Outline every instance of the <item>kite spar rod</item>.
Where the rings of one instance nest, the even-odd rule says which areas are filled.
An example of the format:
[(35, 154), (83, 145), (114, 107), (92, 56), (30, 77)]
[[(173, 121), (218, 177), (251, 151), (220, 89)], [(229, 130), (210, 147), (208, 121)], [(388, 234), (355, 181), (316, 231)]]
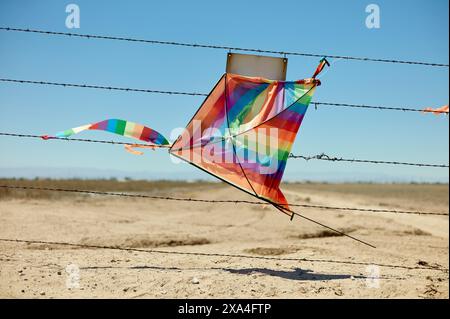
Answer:
[(337, 233), (344, 236), (354, 240), (368, 246), (372, 248), (376, 248), (377, 247), (369, 243), (359, 239), (355, 237), (338, 230), (316, 221), (312, 219), (298, 213), (294, 212), (292, 212), (293, 214), (302, 218), (309, 221), (328, 229)]
[(303, 215), (281, 206), (274, 203), (271, 203), (273, 206), (282, 212), (286, 214), (287, 214), (287, 212), (291, 213), (291, 220), (293, 219), (294, 215), (309, 221), (336, 233), (349, 238), (356, 241), (368, 246), (372, 248), (376, 248), (376, 246), (350, 235), (319, 222)]

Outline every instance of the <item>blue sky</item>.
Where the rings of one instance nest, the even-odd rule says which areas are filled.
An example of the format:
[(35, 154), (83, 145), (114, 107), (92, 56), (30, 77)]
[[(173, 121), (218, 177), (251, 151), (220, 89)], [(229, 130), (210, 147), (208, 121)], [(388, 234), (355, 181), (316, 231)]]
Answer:
[[(281, 4), (270, 1), (20, 1), (1, 0), (0, 5), (0, 25), (4, 26), (154, 39), (305, 52), (438, 62), (448, 64), (449, 48), (448, 1), (285, 1)], [(71, 38), (0, 31), (0, 77), (172, 90), (208, 92), (225, 70), (226, 52), (219, 50), (185, 48), (113, 41)], [(121, 118), (143, 123), (168, 136), (173, 128), (185, 126), (202, 101), (202, 97), (174, 96), (0, 83), (0, 131), (36, 134), (51, 134), (64, 129), (108, 118)], [(308, 155), (323, 153), (344, 157), (448, 164), (449, 117), (409, 113), (322, 107), (308, 111), (293, 149), (293, 153)], [(123, 176), (166, 179), (181, 178), (194, 179), (210, 177), (190, 166), (173, 164), (165, 151), (147, 152), (146, 156), (133, 156), (117, 146), (0, 137), (0, 176), (102, 177)], [(315, 100), (323, 101), (423, 108), (428, 106), (437, 107), (448, 103), (448, 68), (331, 60), (332, 66), (322, 79), (323, 85), (316, 91)], [(448, 182), (449, 170), (445, 169), (290, 160), (285, 175), (286, 180), (368, 181), (411, 181)], [(319, 59), (289, 56), (288, 80), (310, 77)], [(65, 26), (66, 15), (65, 6), (75, 2), (81, 10), (81, 28), (69, 30)], [(369, 29), (365, 27), (366, 5), (377, 3), (381, 11), (381, 29)], [(81, 138), (119, 139), (101, 131), (79, 134)]]

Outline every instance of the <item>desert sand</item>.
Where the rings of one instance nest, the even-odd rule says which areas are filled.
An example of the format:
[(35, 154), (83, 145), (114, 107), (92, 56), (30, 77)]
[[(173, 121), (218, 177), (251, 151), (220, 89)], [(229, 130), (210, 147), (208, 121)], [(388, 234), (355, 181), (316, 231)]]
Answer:
[[(128, 247), (134, 250), (123, 250), (49, 244), (0, 241), (0, 297), (9, 298), (449, 298), (449, 217), (294, 208), (300, 213), (375, 245), (371, 248), (343, 236), (339, 236), (298, 217), (293, 220), (267, 205), (201, 203), (44, 192), (3, 190), (0, 194), (0, 238), (71, 243), (92, 246)], [(292, 203), (448, 213), (448, 185), (302, 184), (287, 184), (282, 187)], [(2, 184), (38, 185), (126, 192), (132, 193), (209, 199), (254, 200), (252, 197), (222, 183), (141, 182), (102, 182), (100, 186), (94, 182), (34, 181), (20, 181), (3, 180)], [(172, 252), (205, 254), (176, 254)]]

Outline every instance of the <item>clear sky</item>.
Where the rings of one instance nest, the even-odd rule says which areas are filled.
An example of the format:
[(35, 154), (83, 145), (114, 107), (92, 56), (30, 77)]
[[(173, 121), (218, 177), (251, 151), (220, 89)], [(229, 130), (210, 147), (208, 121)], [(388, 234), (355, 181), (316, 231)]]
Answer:
[[(5, 26), (165, 40), (316, 53), (426, 61), (449, 64), (449, 33), (448, 0), (420, 1), (244, 1), (240, 0), (214, 1), (36, 1), (0, 0), (0, 25)], [(0, 77), (185, 91), (209, 92), (225, 70), (226, 52), (219, 50), (187, 48), (102, 40), (84, 39), (0, 31)], [(0, 83), (0, 131), (36, 134), (51, 134), (68, 128), (109, 118), (121, 118), (145, 124), (168, 136), (173, 128), (185, 126), (202, 101), (203, 97), (175, 96), (16, 84)], [(449, 160), (449, 117), (426, 114), (320, 107), (308, 111), (293, 149), (296, 154), (311, 155), (323, 152), (341, 157), (448, 164)], [(172, 164), (166, 151), (150, 151), (144, 156), (135, 156), (125, 152), (121, 146), (0, 137), (0, 176), (102, 177), (123, 176), (166, 179), (181, 178), (210, 178), (206, 174), (189, 165)], [(322, 101), (421, 108), (441, 106), (448, 103), (449, 68), (331, 60), (332, 66), (322, 79), (323, 85), (316, 91), (315, 100)], [(289, 160), (285, 174), (286, 180), (368, 181), (411, 181), (448, 182), (449, 169), (337, 163), (316, 161)], [(317, 58), (289, 56), (288, 79), (293, 80), (311, 76), (318, 62)], [(381, 28), (367, 29), (365, 6), (376, 3), (381, 9)], [(65, 8), (70, 2), (80, 6), (80, 29), (67, 29)], [(120, 139), (103, 132), (84, 132), (79, 138)]]

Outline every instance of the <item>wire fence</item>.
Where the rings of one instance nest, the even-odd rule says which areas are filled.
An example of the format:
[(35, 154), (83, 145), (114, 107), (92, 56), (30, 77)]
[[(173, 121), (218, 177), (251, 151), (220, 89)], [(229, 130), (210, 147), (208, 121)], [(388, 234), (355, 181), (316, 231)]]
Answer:
[[(132, 145), (144, 146), (148, 146), (149, 144), (134, 143), (124, 142), (109, 140), (85, 139), (77, 138), (69, 138), (49, 137), (45, 137), (46, 140), (54, 140), (67, 141), (94, 143), (106, 144), (121, 145), (127, 145), (134, 146)], [(16, 133), (0, 132), (0, 136), (5, 136), (21, 138), (33, 138), (37, 139), (44, 140), (44, 136), (42, 135), (24, 134)]]
[[(17, 79), (5, 78), (0, 78), (0, 82), (24, 84), (32, 84), (52, 86), (66, 87), (83, 88), (116, 91), (118, 91), (148, 93), (172, 95), (199, 96), (208, 96), (208, 93), (194, 92), (163, 90), (149, 89), (126, 87), (99, 85), (95, 85), (75, 83), (59, 82), (41, 81)], [(396, 111), (420, 113), (449, 114), (449, 111), (425, 109), (419, 109), (408, 107), (396, 107), (376, 105), (353, 104), (345, 103), (322, 102), (318, 101), (313, 101), (310, 103), (316, 107), (316, 108), (320, 106), (353, 108), (360, 109), (367, 109), (389, 111)]]
[(373, 105), (357, 104), (339, 103), (325, 102), (318, 102), (312, 101), (311, 104), (317, 106), (345, 107), (350, 108), (365, 109), (395, 111), (407, 112), (426, 113), (443, 114), (448, 115), (449, 111), (440, 110), (424, 109), (418, 109), (407, 107), (402, 107), (380, 106)]
[(209, 94), (203, 93), (189, 92), (175, 91), (159, 90), (122, 87), (112, 86), (98, 85), (78, 84), (74, 83), (56, 82), (42, 81), (24, 80), (5, 78), (0, 78), (0, 82), (5, 82), (25, 84), (33, 84), (53, 86), (67, 87), (84, 88), (105, 90), (116, 91), (136, 92), (161, 94), (174, 95), (202, 96), (206, 96)]
[[(158, 196), (142, 194), (136, 194), (113, 192), (94, 191), (90, 190), (70, 189), (58, 188), (40, 187), (13, 185), (0, 185), (0, 188), (22, 190), (59, 192), (74, 193), (91, 195), (110, 196), (132, 198), (138, 198), (160, 200), (190, 202), (224, 204), (244, 204), (264, 206), (268, 205), (267, 202), (243, 200), (216, 200), (193, 198), (183, 198), (167, 196)], [(383, 213), (405, 214), (420, 215), (449, 216), (450, 213), (413, 211), (378, 209), (373, 209), (349, 207), (342, 207), (319, 205), (302, 204), (294, 203), (289, 206), (313, 209), (328, 210), (334, 210), (354, 212)]]
[(392, 161), (369, 160), (363, 159), (350, 159), (330, 156), (324, 153), (316, 155), (311, 156), (295, 155), (291, 153), (288, 158), (303, 159), (307, 161), (312, 160), (317, 160), (337, 162), (363, 163), (378, 164), (397, 165), (401, 165), (421, 167), (449, 168), (449, 164), (437, 164), (415, 163), (408, 162)]
[[(95, 34), (82, 34), (31, 29), (0, 27), (1, 31), (34, 33), (38, 34), (95, 39), (124, 41), (160, 45), (169, 45), (183, 47), (217, 49), (230, 51), (237, 51), (297, 56), (323, 58), (321, 57), (358, 61), (416, 65), (448, 68), (449, 64), (393, 59), (387, 59), (341, 55), (316, 54), (312, 53), (269, 50), (216, 45), (142, 39), (127, 37), (108, 36)], [(224, 254), (151, 250), (134, 248), (79, 244), (73, 243), (0, 238), (1, 242), (32, 243), (59, 245), (97, 249), (111, 249), (151, 253), (176, 254), (215, 257), (248, 258), (270, 260), (282, 260), (312, 262), (322, 262), (344, 264), (369, 265), (376, 265), (382, 267), (443, 271), (448, 273), (448, 269), (437, 266), (425, 267), (366, 263), (362, 262), (311, 259), (301, 258), (285, 258)], [(156, 200), (166, 200), (208, 203), (224, 203), (260, 205), (266, 205), (268, 203), (243, 200), (213, 200), (193, 198), (182, 198), (162, 196), (153, 196), (141, 194), (133, 194), (84, 190), (10, 185), (0, 185), (0, 188), (7, 189), (64, 192), (95, 195), (116, 196), (132, 198), (144, 198)], [(0, 82), (43, 85), (108, 90), (175, 95), (202, 96), (208, 96), (207, 93), (147, 89), (125, 87), (81, 84), (71, 83), (0, 78)], [(341, 158), (322, 154), (308, 156), (289, 154), (290, 159), (319, 160), (337, 162), (363, 163), (448, 168), (449, 165), (404, 162)], [(326, 210), (337, 210), (359, 212), (449, 216), (449, 213), (441, 213), (377, 209), (372, 209), (302, 204), (292, 204), (289, 206)], [(389, 110), (393, 111), (441, 113), (448, 115), (448, 111), (425, 109), (418, 109), (407, 107), (396, 107), (314, 101), (310, 103), (315, 106), (345, 107), (363, 109)], [(51, 138), (60, 140), (125, 145), (148, 145), (114, 141), (71, 138)], [(322, 224), (307, 217), (289, 210), (293, 214), (372, 247), (375, 246)], [(33, 138), (43, 138), (37, 135), (0, 132), (2, 136)]]
[(148, 249), (125, 247), (98, 245), (81, 244), (75, 243), (50, 241), (36, 240), (10, 239), (8, 238), (0, 238), (0, 242), (13, 243), (38, 244), (49, 245), (56, 245), (72, 247), (76, 247), (90, 249), (103, 249), (145, 253), (156, 254), (162, 254), (185, 255), (190, 256), (213, 257), (247, 259), (277, 261), (307, 262), (312, 263), (325, 263), (350, 265), (375, 266), (389, 268), (395, 268), (411, 270), (424, 270), (439, 271), (448, 273), (448, 268), (437, 266), (411, 266), (388, 264), (351, 261), (324, 259), (298, 258), (256, 256), (237, 254), (211, 253), (178, 251), (172, 251), (152, 249)]
[(0, 30), (12, 32), (22, 32), (49, 35), (63, 36), (75, 38), (97, 39), (123, 41), (142, 43), (157, 45), (166, 45), (182, 47), (217, 49), (221, 50), (247, 52), (271, 54), (286, 56), (300, 56), (307, 57), (339, 59), (369, 62), (375, 62), (401, 64), (418, 65), (437, 67), (449, 67), (449, 64), (418, 61), (412, 61), (396, 59), (387, 59), (341, 55), (319, 54), (303, 52), (284, 51), (280, 50), (269, 50), (253, 48), (246, 48), (220, 45), (192, 43), (184, 42), (166, 41), (143, 39), (128, 37), (110, 36), (95, 34), (87, 34), (64, 32), (51, 31), (25, 28), (0, 27)]
[[(336, 162), (366, 163), (372, 164), (401, 165), (421, 167), (449, 168), (449, 164), (437, 164), (417, 163), (394, 161), (371, 160), (361, 159), (349, 159), (338, 157), (330, 156), (324, 153), (316, 155), (311, 156), (297, 155), (291, 153), (288, 157), (294, 159), (303, 159), (307, 161), (312, 160), (316, 160)], [(109, 140), (84, 139), (76, 138), (66, 138), (50, 137), (46, 137), (46, 139), (51, 140), (71, 141), (78, 142), (98, 143), (107, 144), (125, 145), (136, 146), (147, 146), (150, 144), (145, 144), (124, 142)], [(0, 136), (5, 136), (21, 138), (32, 138), (43, 139), (42, 135), (25, 134), (4, 132), (0, 132)], [(166, 145), (162, 147), (167, 148)], [(157, 148), (158, 144), (154, 147)]]

